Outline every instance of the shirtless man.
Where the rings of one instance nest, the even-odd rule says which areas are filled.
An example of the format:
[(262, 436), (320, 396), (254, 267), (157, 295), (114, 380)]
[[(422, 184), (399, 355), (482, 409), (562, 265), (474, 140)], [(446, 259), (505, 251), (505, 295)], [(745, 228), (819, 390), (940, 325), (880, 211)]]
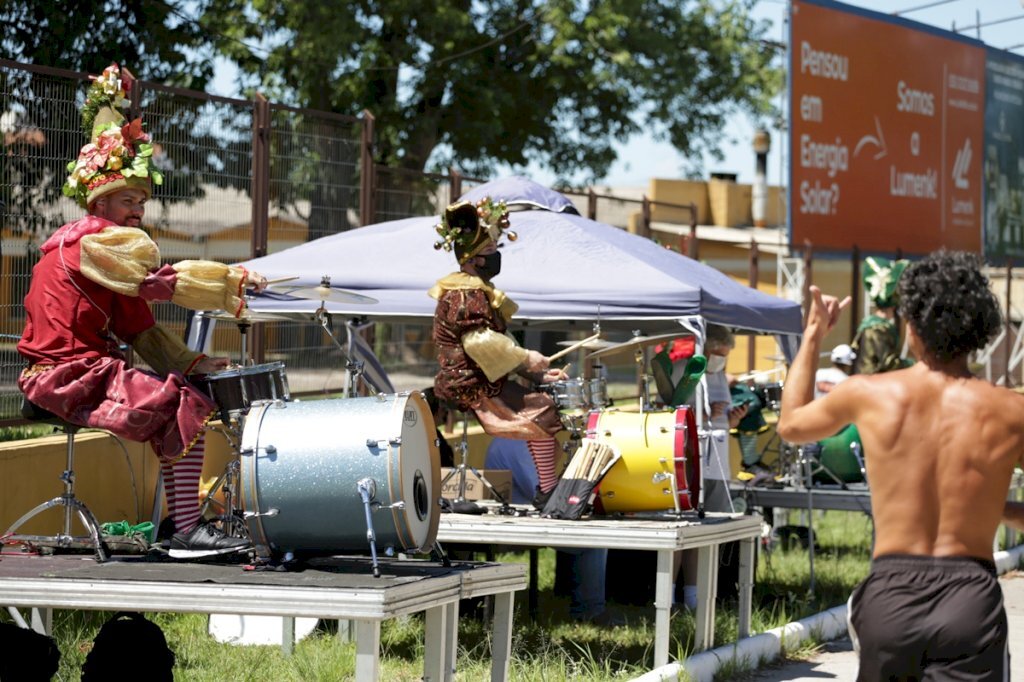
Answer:
[(992, 556), (992, 540), (1000, 522), (1011, 476), (1024, 451), (1024, 396), (973, 377), (968, 370), (968, 353), (985, 346), (1001, 325), (999, 308), (974, 255), (941, 251), (909, 267), (899, 283), (899, 311), (907, 323), (907, 340), (917, 363), (910, 368), (877, 375), (850, 377), (820, 400), (813, 400), (814, 376), (822, 340), (846, 305), (812, 287), (813, 302), (808, 312), (803, 343), (787, 378), (777, 434), (788, 442), (807, 443), (831, 436), (850, 422), (857, 424), (866, 453), (876, 536), (871, 572), (850, 598), (850, 630), (860, 656), (859, 680), (921, 679), (1008, 680), (1007, 623)]

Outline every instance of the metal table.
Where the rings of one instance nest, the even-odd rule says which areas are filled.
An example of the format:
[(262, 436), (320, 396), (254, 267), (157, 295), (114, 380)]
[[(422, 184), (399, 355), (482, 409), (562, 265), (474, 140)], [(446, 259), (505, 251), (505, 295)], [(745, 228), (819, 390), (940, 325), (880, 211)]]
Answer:
[(740, 541), (739, 638), (747, 637), (750, 627), (755, 543), (761, 532), (761, 517), (710, 513), (701, 521), (694, 512), (677, 516), (670, 514), (638, 514), (627, 517), (588, 517), (574, 521), (547, 519), (536, 516), (515, 517), (490, 513), (482, 515), (466, 515), (447, 513), (441, 515), (438, 538), (442, 542), (540, 547), (567, 547), (645, 550), (657, 552), (655, 607), (655, 631), (654, 664), (656, 668), (669, 662), (669, 626), (674, 585), (672, 572), (673, 554), (679, 550), (698, 549), (698, 601), (696, 617), (695, 650), (714, 647), (714, 617), (718, 570), (718, 549), (723, 542)]
[(450, 567), (423, 561), (381, 561), (382, 577), (373, 578), (369, 558), (339, 557), (318, 560), (301, 572), (246, 572), (239, 566), (153, 562), (125, 559), (99, 564), (90, 557), (63, 555), (46, 557), (0, 554), (0, 604), (37, 610), (32, 621), (48, 634), (54, 609), (162, 611), (188, 613), (223, 613), (346, 619), (356, 621), (356, 681), (375, 682), (380, 678), (380, 622), (418, 611), (425, 611), (424, 680), (435, 682), (454, 679), (459, 598), (495, 595), (491, 680), (499, 681), (508, 679), (514, 592), (527, 586), (522, 565), (467, 562), (456, 562)]

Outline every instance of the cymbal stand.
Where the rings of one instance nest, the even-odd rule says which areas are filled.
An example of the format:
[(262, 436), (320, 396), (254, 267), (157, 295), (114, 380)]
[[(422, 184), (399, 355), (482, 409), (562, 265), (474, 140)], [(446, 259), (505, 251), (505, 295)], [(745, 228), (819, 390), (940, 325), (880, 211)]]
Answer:
[(248, 341), (248, 332), (251, 326), (251, 322), (240, 319), (236, 321), (240, 335), (240, 351), (239, 366), (245, 366), (249, 364)]
[[(241, 502), (240, 460), (236, 456), (226, 466), (224, 470), (209, 489), (200, 509), (201, 516), (205, 516), (208, 510), (213, 508), (225, 534), (232, 537), (248, 537), (247, 527), (240, 521), (241, 508), (236, 508)], [(227, 441), (232, 453), (240, 453), (240, 442), (239, 425), (236, 420), (219, 428), (208, 428), (207, 430), (221, 434)], [(223, 503), (216, 499), (217, 494), (223, 490)]]
[(324, 332), (341, 352), (345, 360), (345, 367), (347, 375), (344, 397), (354, 397), (358, 388), (360, 378), (362, 374), (364, 365), (362, 361), (353, 359), (349, 351), (336, 337), (333, 333), (333, 323), (330, 314), (322, 302), (320, 306), (314, 313), (314, 318), (321, 326)]
[(634, 359), (637, 365), (639, 373), (639, 386), (641, 393), (639, 400), (640, 413), (650, 412), (652, 409), (649, 396), (650, 392), (650, 376), (646, 371), (647, 364), (644, 350), (638, 347), (634, 354)]

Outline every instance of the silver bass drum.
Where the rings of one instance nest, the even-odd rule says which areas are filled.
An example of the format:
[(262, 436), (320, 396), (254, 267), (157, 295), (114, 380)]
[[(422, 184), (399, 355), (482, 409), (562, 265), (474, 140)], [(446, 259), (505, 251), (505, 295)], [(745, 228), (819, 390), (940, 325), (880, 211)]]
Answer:
[(417, 392), (358, 398), (262, 403), (252, 408), (243, 427), (241, 469), (242, 503), (250, 535), (260, 557), (329, 555), (369, 551), (365, 507), (358, 488), (360, 481), (372, 479), (372, 520), (379, 552), (428, 552), (434, 546), (439, 520), (440, 478), (439, 457), (434, 420), (423, 396)]

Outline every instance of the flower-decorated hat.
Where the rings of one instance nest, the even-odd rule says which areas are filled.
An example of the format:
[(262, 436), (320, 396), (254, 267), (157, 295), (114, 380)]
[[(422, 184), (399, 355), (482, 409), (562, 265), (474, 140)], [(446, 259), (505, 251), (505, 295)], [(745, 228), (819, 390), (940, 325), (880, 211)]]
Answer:
[(460, 264), (464, 264), (487, 246), (491, 241), (497, 246), (503, 234), (507, 234), (509, 241), (515, 241), (517, 237), (516, 233), (509, 230), (508, 207), (504, 201), (494, 202), (488, 196), (474, 203), (467, 201), (460, 201), (450, 205), (445, 209), (441, 223), (436, 226), (436, 230), (442, 239), (434, 244), (435, 248), (454, 252)]
[(892, 261), (888, 259), (879, 257), (867, 257), (864, 262), (863, 275), (863, 280), (867, 295), (877, 307), (882, 308), (894, 307), (896, 303), (895, 298), (897, 284), (900, 277), (909, 264), (907, 260), (900, 260)]
[(75, 199), (84, 208), (88, 208), (98, 197), (126, 188), (142, 189), (150, 196), (153, 184), (162, 184), (162, 174), (150, 165), (153, 149), (149, 135), (144, 132), (140, 117), (128, 123), (121, 110), (129, 105), (126, 95), (130, 82), (122, 77), (117, 63), (110, 65), (99, 77), (93, 77), (82, 111), (83, 126), (92, 141), (82, 147), (76, 160), (68, 164), (69, 175), (63, 188), (64, 194)]

